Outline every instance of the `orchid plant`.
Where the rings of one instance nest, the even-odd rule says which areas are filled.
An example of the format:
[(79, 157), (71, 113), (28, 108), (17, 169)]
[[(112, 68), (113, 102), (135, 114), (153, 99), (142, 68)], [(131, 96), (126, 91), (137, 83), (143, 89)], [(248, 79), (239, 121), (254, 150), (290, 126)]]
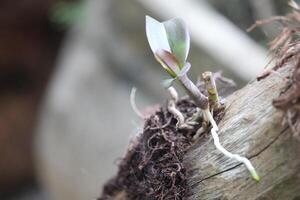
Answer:
[(211, 131), (215, 146), (220, 151), (226, 156), (236, 160), (245, 164), (252, 176), (257, 181), (261, 180), (254, 167), (248, 159), (237, 154), (233, 154), (226, 150), (220, 143), (217, 132), (219, 129), (210, 111), (208, 97), (201, 93), (194, 83), (190, 80), (187, 74), (191, 66), (187, 59), (190, 47), (190, 36), (186, 25), (183, 20), (177, 18), (162, 22), (162, 23), (149, 16), (146, 16), (146, 34), (151, 49), (156, 59), (171, 77), (171, 79), (165, 80), (163, 84), (166, 88), (170, 88), (175, 80), (178, 80), (198, 108), (202, 110), (206, 119), (211, 123), (212, 127)]

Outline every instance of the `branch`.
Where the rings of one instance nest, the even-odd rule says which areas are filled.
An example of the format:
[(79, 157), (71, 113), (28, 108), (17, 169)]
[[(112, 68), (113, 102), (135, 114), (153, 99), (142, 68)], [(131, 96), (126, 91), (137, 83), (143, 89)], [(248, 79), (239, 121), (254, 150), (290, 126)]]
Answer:
[(262, 178), (261, 183), (256, 183), (249, 177), (248, 172), (244, 165), (226, 158), (215, 148), (211, 137), (202, 138), (194, 149), (187, 153), (185, 157), (185, 165), (190, 166), (190, 176), (188, 179), (188, 183), (190, 190), (189, 199), (259, 199), (263, 197), (276, 197), (276, 199), (292, 199), (300, 195), (300, 177), (298, 176), (300, 172), (299, 147), (299, 142), (291, 137), (290, 130), (282, 125), (282, 121), (283, 113), (275, 109), (272, 105), (272, 100), (279, 96), (280, 92), (286, 88), (287, 83), (286, 79), (281, 77), (290, 76), (294, 67), (292, 62), (277, 71), (281, 76), (273, 74), (261, 81), (255, 81), (232, 95), (227, 100), (226, 114), (219, 126), (220, 130), (219, 134), (222, 144), (231, 152), (243, 155), (250, 159), (253, 164)]

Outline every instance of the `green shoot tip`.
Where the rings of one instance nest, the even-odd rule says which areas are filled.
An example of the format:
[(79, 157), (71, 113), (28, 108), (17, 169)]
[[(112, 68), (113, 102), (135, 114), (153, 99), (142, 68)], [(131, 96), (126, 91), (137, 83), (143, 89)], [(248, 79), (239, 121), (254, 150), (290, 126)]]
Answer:
[(258, 182), (260, 181), (260, 177), (255, 170), (253, 170), (249, 173), (251, 173), (252, 178)]

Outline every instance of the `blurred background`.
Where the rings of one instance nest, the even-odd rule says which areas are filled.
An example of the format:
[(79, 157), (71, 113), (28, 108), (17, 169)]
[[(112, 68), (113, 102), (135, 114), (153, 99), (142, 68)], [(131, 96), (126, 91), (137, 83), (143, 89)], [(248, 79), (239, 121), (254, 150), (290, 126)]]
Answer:
[(290, 11), (286, 0), (174, 0), (170, 1), (156, 0), (88, 0), (84, 1), (66, 0), (1, 0), (0, 5), (0, 165), (0, 200), (86, 200), (95, 199), (102, 192), (102, 186), (116, 171), (118, 161), (122, 156), (131, 137), (142, 129), (142, 121), (137, 118), (131, 108), (129, 98), (132, 86), (137, 87), (137, 103), (140, 110), (154, 104), (165, 104), (167, 95), (159, 83), (167, 76), (154, 59), (145, 36), (145, 15), (150, 15), (159, 20), (165, 20), (175, 17), (182, 17), (189, 27), (192, 41), (189, 59), (192, 65), (191, 76), (194, 81), (204, 70), (217, 71), (222, 70), (225, 76), (232, 78), (241, 87), (260, 73), (268, 62), (270, 57), (267, 50), (267, 44), (280, 30), (279, 24), (265, 25), (250, 33), (245, 30), (258, 19), (264, 19), (274, 15), (281, 15)]

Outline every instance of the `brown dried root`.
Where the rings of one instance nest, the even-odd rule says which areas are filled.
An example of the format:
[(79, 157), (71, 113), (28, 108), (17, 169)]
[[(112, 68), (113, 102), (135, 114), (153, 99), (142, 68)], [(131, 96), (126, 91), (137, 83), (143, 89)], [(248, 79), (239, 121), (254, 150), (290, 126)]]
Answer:
[(276, 63), (275, 65), (265, 69), (263, 73), (257, 77), (258, 81), (266, 77), (271, 73), (275, 71), (289, 61), (295, 58), (295, 56), (299, 55), (300, 51), (300, 12), (298, 4), (293, 1), (289, 1), (289, 5), (293, 8), (293, 12), (285, 16), (275, 16), (269, 19), (263, 20), (259, 20), (246, 31), (251, 31), (257, 27), (266, 24), (274, 22), (278, 22), (282, 25), (282, 29), (280, 34), (270, 42), (270, 51), (273, 55), (272, 59), (276, 59)]
[(286, 16), (277, 16), (267, 20), (258, 21), (248, 30), (251, 30), (257, 26), (276, 21), (280, 23), (283, 27), (281, 32), (270, 44), (270, 51), (274, 53), (274, 57), (277, 61), (274, 67), (265, 70), (261, 75), (257, 77), (258, 80), (263, 79), (271, 73), (276, 73), (277, 69), (284, 66), (288, 62), (295, 65), (295, 69), (291, 78), (281, 77), (285, 79), (290, 80), (290, 82), (285, 91), (276, 99), (274, 99), (273, 103), (274, 107), (284, 111), (285, 115), (284, 123), (288, 124), (292, 131), (294, 135), (298, 138), (300, 138), (300, 8), (298, 4), (294, 1), (290, 1), (289, 4), (293, 9), (294, 11)]
[[(171, 113), (162, 108), (145, 121), (143, 132), (136, 138), (135, 143), (127, 152), (123, 159), (120, 161), (117, 175), (104, 185), (102, 196), (97, 200), (110, 200), (118, 197), (130, 200), (153, 199), (172, 199), (183, 200), (188, 191), (187, 182), (187, 170), (183, 163), (183, 157), (187, 150), (192, 146), (193, 142), (192, 138), (198, 126), (193, 129), (176, 129), (176, 120)], [(189, 99), (184, 99), (177, 102), (177, 109), (187, 118), (192, 116), (196, 112), (196, 107)]]
[[(193, 126), (193, 129), (178, 129), (176, 126), (177, 121), (171, 113), (162, 107), (154, 114), (146, 120), (143, 130), (132, 142), (125, 155), (120, 161), (118, 165), (118, 174), (105, 184), (101, 197), (97, 200), (110, 200), (114, 199), (133, 200), (149, 199), (180, 200), (184, 200), (189, 189), (187, 185), (187, 170), (189, 166), (184, 166), (183, 157), (190, 147), (191, 148), (195, 141), (193, 138), (196, 132), (200, 127), (203, 122), (202, 116), (196, 115), (198, 107), (188, 98), (184, 98), (176, 102), (176, 107), (183, 115), (185, 119), (197, 119), (198, 124)], [(222, 110), (214, 113), (214, 119), (219, 122), (224, 115)], [(173, 98), (175, 101), (177, 98)]]
[(274, 53), (274, 57), (277, 61), (274, 67), (265, 70), (261, 75), (257, 77), (258, 80), (262, 79), (266, 77), (271, 73), (276, 73), (277, 69), (284, 66), (288, 62), (295, 65), (295, 69), (286, 90), (277, 98), (273, 100), (273, 105), (277, 108), (284, 111), (285, 113), (284, 123), (288, 124), (292, 131), (294, 136), (299, 139), (300, 137), (300, 6), (293, 0), (288, 3), (293, 8), (293, 12), (285, 16), (279, 16), (273, 17), (267, 20), (258, 21), (252, 26), (247, 30), (250, 31), (258, 26), (275, 21), (280, 23), (283, 27), (281, 32), (270, 44), (270, 51)]
[(298, 60), (294, 70), (290, 85), (287, 90), (276, 99), (274, 99), (273, 104), (276, 108), (283, 110), (286, 113), (285, 118), (286, 123), (289, 125), (294, 135), (298, 138), (300, 137), (300, 58), (298, 55)]

